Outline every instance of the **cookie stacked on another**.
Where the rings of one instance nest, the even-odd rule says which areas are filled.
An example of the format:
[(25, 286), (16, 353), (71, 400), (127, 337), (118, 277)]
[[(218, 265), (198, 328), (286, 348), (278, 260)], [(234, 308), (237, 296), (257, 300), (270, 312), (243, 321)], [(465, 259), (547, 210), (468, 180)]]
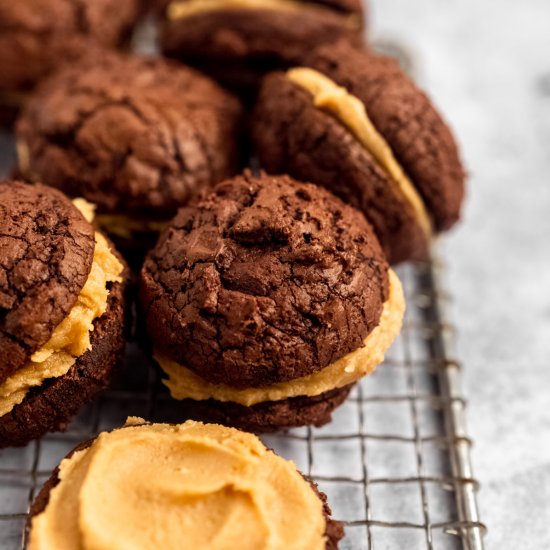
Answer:
[(0, 105), (18, 109), (39, 81), (56, 70), (60, 65), (70, 60), (76, 61), (90, 49), (98, 46), (115, 48), (123, 45), (129, 40), (131, 32), (141, 13), (141, 0), (96, 0), (89, 2), (58, 0), (0, 0)]
[(44, 82), (25, 110), (17, 125), (17, 134), (20, 172), (24, 177), (58, 187), (70, 196), (81, 196), (97, 205), (97, 223), (113, 237), (124, 250), (136, 247), (140, 250), (155, 240), (160, 227), (175, 215), (178, 207), (187, 203), (202, 189), (234, 174), (238, 170), (241, 108), (239, 102), (208, 78), (178, 63), (158, 59), (104, 52), (100, 57), (94, 56), (79, 64), (65, 69)]
[(450, 228), (459, 218), (464, 191), (464, 172), (453, 135), (430, 101), (403, 72), (395, 60), (341, 42), (329, 47), (322, 47), (303, 58), (303, 66), (269, 75), (264, 79), (255, 111), (251, 119), (253, 143), (263, 168), (272, 173), (287, 173), (294, 177), (323, 185), (347, 202), (362, 210), (373, 225), (391, 263), (427, 258), (430, 238), (439, 232)]
[(54, 548), (58, 550), (72, 550), (76, 548), (132, 548), (136, 550), (187, 548), (238, 548), (242, 550), (265, 548), (276, 550), (337, 550), (343, 531), (341, 524), (331, 519), (325, 496), (301, 475), (293, 463), (285, 460), (266, 448), (256, 436), (225, 427), (189, 421), (182, 425), (148, 424), (140, 418), (130, 418), (123, 428), (99, 434), (97, 438), (79, 446), (63, 460), (34, 502), (30, 510), (28, 549)]
[(149, 254), (142, 269), (140, 290), (143, 318), (152, 342), (154, 357), (169, 379), (165, 382), (174, 398), (184, 401), (187, 414), (254, 431), (271, 431), (309, 424), (321, 425), (329, 421), (333, 409), (345, 399), (355, 381), (375, 369), (400, 329), (404, 308), (401, 284), (389, 268), (380, 245), (362, 214), (319, 187), (299, 183), (288, 177), (253, 176), (247, 173), (219, 185), (196, 205), (181, 210)]
[(361, 44), (364, 19), (362, 2), (358, 0), (175, 0), (168, 2), (160, 33), (161, 48), (165, 55), (182, 60), (210, 74), (227, 85), (240, 91), (255, 90), (261, 76), (269, 71), (284, 68), (299, 63), (309, 51), (323, 44), (329, 44), (341, 39), (357, 44)]
[[(124, 351), (124, 285), (125, 267), (120, 257), (105, 238), (93, 228), (76, 206), (59, 191), (38, 184), (34, 186), (16, 182), (0, 182), (0, 350), (0, 447), (19, 446), (48, 432), (64, 429), (71, 418), (107, 384)], [(79, 200), (78, 205), (88, 215), (90, 206)]]

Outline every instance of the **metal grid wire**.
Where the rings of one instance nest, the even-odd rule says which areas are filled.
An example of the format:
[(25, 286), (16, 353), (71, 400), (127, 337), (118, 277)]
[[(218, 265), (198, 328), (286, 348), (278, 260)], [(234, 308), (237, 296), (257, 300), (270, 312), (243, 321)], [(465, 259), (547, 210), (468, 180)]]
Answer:
[[(458, 390), (459, 365), (452, 353), (453, 326), (446, 322), (441, 310), (450, 297), (437, 286), (440, 264), (436, 261), (397, 270), (405, 289), (408, 305), (403, 331), (378, 370), (358, 384), (348, 399), (334, 414), (333, 422), (321, 428), (304, 428), (262, 438), (282, 456), (296, 461), (298, 468), (311, 477), (327, 495), (335, 517), (345, 522), (346, 536), (340, 544), (340, 549), (419, 549), (440, 550), (453, 549), (482, 550), (484, 527), (479, 520), (475, 497), (478, 485), (472, 476), (469, 458), (470, 441), (464, 426), (463, 411), (465, 403)], [(0, 451), (0, 549), (9, 550), (23, 548), (22, 534), (30, 502), (61, 458), (78, 443), (102, 431), (121, 425), (128, 415), (142, 416), (153, 421), (182, 421), (177, 402), (170, 398), (154, 371), (148, 367), (136, 346), (130, 345), (124, 377), (76, 419), (65, 433), (49, 435), (25, 448)]]

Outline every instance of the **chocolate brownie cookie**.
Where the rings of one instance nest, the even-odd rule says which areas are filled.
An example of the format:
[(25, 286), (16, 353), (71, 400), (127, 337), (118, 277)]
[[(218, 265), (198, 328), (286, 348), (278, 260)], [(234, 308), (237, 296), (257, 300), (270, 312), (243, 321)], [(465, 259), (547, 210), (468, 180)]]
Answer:
[[(103, 521), (103, 513), (97, 513), (87, 503), (105, 490), (111, 495), (108, 501), (117, 505), (117, 517), (130, 518), (141, 510), (148, 514), (148, 521), (138, 521), (139, 528), (130, 536), (135, 548), (147, 548), (151, 530), (155, 531), (155, 540), (165, 547), (171, 547), (170, 540), (185, 540), (198, 550), (210, 544), (223, 528), (223, 541), (230, 545), (232, 539), (244, 541), (238, 548), (257, 548), (264, 545), (265, 535), (281, 550), (289, 545), (306, 550), (337, 550), (339, 541), (344, 536), (343, 525), (332, 518), (326, 495), (311, 481), (300, 474), (292, 463), (286, 461), (268, 449), (253, 435), (213, 424), (203, 424), (191, 421), (181, 425), (149, 424), (140, 419), (131, 418), (124, 427), (78, 445), (53, 472), (32, 504), (26, 529), (29, 550), (46, 543), (56, 547), (61, 540), (78, 544), (75, 538), (89, 537), (98, 530), (110, 530)], [(97, 471), (107, 464), (114, 452), (118, 458), (112, 465), (115, 471), (125, 468), (125, 473), (106, 485), (97, 477)], [(179, 487), (177, 500), (166, 484), (157, 484), (154, 500), (146, 496), (152, 492), (139, 489), (144, 482), (149, 488), (166, 475)], [(64, 527), (72, 522), (67, 510), (88, 517), (89, 521), (71, 532)], [(59, 508), (59, 502), (75, 499), (75, 507)], [(162, 518), (173, 518), (184, 513), (186, 521), (164, 522)], [(223, 518), (237, 512), (238, 521), (225, 522)], [(146, 480), (148, 468), (155, 468), (155, 475)], [(113, 545), (119, 535), (113, 534), (109, 541)], [(138, 443), (141, 453), (131, 453)], [(94, 492), (87, 491), (88, 484), (94, 484)], [(250, 505), (254, 508), (255, 514), (247, 514)], [(258, 522), (258, 513), (264, 521)], [(263, 524), (269, 528), (263, 533)], [(219, 490), (219, 484), (227, 489)]]
[(125, 347), (124, 332), (124, 286), (116, 282), (110, 289), (106, 313), (94, 321), (94, 329), (90, 336), (91, 349), (79, 358), (65, 375), (47, 380), (40, 386), (29, 391), (24, 400), (5, 415), (0, 418), (0, 448), (18, 446), (23, 446), (31, 440), (39, 438), (46, 433), (65, 430), (69, 422), (80, 410), (85, 405), (91, 402), (101, 391), (107, 387), (117, 368), (122, 362)]
[(39, 2), (31, 0), (0, 0), (0, 104), (18, 107), (22, 104), (26, 96), (40, 80), (51, 73), (63, 63), (77, 60), (91, 48), (96, 46), (111, 47), (120, 47), (128, 40), (130, 33), (140, 14), (140, 0), (96, 0), (89, 2), (66, 0), (43, 0)]
[(77, 207), (59, 191), (39, 184), (31, 185), (18, 182), (2, 182), (0, 186), (0, 296), (2, 311), (0, 323), (0, 344), (2, 348), (0, 359), (0, 447), (21, 445), (50, 431), (62, 429), (83, 404), (87, 403), (108, 381), (123, 352), (124, 302), (123, 298), (125, 267), (121, 258), (104, 237), (96, 232)]
[(94, 249), (94, 229), (62, 193), (40, 185), (32, 187), (23, 183), (1, 182), (0, 187), (0, 305), (2, 312), (0, 319), (0, 383), (29, 360), (32, 354), (48, 341), (54, 329), (67, 315), (74, 305), (91, 269)]
[(363, 215), (344, 205), (324, 190), (295, 182), (289, 178), (245, 175), (223, 183), (197, 206), (181, 210), (146, 261), (142, 273), (142, 296), (152, 340), (168, 355), (211, 382), (231, 384), (236, 387), (261, 386), (290, 380), (314, 373), (358, 347), (378, 323), (388, 292), (387, 262)]
[(161, 29), (161, 47), (166, 56), (177, 58), (197, 67), (213, 76), (230, 87), (242, 91), (252, 90), (257, 86), (260, 76), (268, 71), (287, 67), (299, 63), (307, 52), (322, 44), (329, 44), (341, 38), (359, 44), (363, 27), (363, 11), (361, 0), (324, 0), (308, 2), (293, 0), (176, 0), (168, 3)]
[(375, 368), (398, 331), (402, 315), (402, 294), (396, 276), (390, 271), (379, 244), (363, 215), (321, 188), (297, 182), (288, 177), (254, 176), (247, 173), (218, 185), (196, 205), (181, 210), (149, 254), (141, 271), (140, 298), (156, 361), (169, 378), (166, 382), (174, 398), (207, 402), (200, 408), (211, 408), (215, 400), (227, 419), (240, 417), (248, 428), (254, 425), (269, 427), (268, 417), (280, 420), (271, 429), (304, 422), (321, 423), (330, 418), (330, 410), (345, 398), (344, 388)]
[(65, 69), (43, 83), (28, 105), (17, 125), (20, 172), (31, 180), (38, 179), (59, 188), (71, 196), (81, 196), (97, 205), (96, 222), (111, 234), (131, 240), (136, 234), (154, 233), (199, 191), (235, 173), (239, 160), (238, 143), (241, 110), (239, 102), (209, 79), (178, 63), (159, 59), (107, 53)]
[(322, 47), (304, 58), (302, 67), (270, 74), (264, 80), (254, 114), (251, 118), (253, 142), (263, 167), (273, 173), (287, 172), (295, 177), (309, 180), (326, 187), (346, 201), (361, 209), (373, 225), (392, 263), (413, 259), (423, 259), (427, 256), (430, 237), (435, 233), (448, 229), (458, 220), (464, 192), (464, 173), (454, 139), (449, 129), (430, 101), (401, 70), (395, 60), (341, 42), (331, 47)]

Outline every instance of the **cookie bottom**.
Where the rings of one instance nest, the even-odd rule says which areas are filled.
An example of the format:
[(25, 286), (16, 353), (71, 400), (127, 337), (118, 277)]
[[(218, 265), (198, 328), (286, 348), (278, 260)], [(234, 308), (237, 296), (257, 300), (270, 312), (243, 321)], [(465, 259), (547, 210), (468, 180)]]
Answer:
[(17, 118), (21, 112), (31, 92), (27, 90), (18, 92), (0, 91), (0, 126), (6, 130), (11, 130), (14, 126)]
[(184, 417), (207, 422), (216, 423), (256, 433), (268, 433), (282, 431), (297, 427), (308, 425), (319, 427), (330, 422), (333, 410), (345, 401), (354, 384), (352, 384), (329, 391), (314, 397), (304, 396), (289, 398), (284, 400), (259, 403), (250, 407), (230, 402), (220, 402), (213, 399), (202, 401), (196, 401), (188, 399), (181, 401), (183, 408)]
[(20, 404), (16, 405), (11, 411), (0, 418), (0, 448), (23, 446), (49, 432), (64, 431), (74, 415), (108, 385), (116, 368), (122, 361), (125, 344), (124, 333), (124, 284), (115, 282), (109, 295), (107, 311), (94, 322), (94, 329), (90, 338), (92, 349), (81, 356), (65, 375), (47, 380), (40, 386), (31, 389)]

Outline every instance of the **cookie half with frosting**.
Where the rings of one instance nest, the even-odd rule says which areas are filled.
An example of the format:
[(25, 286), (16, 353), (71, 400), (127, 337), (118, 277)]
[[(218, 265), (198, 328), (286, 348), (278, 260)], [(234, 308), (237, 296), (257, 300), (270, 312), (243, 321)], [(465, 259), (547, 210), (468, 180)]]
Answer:
[(0, 189), (0, 350), (0, 447), (19, 446), (48, 432), (62, 430), (76, 412), (106, 386), (124, 350), (124, 286), (125, 266), (120, 256), (102, 234), (96, 231), (85, 217), (91, 214), (90, 205), (79, 199), (73, 203), (59, 191), (39, 184), (33, 186), (18, 182), (2, 182)]
[(241, 109), (238, 101), (208, 78), (178, 63), (159, 59), (104, 52), (76, 66), (71, 66), (44, 82), (28, 105), (17, 124), (19, 170), (23, 177), (32, 181), (37, 180), (61, 189), (70, 196), (81, 196), (97, 205), (96, 222), (125, 248), (155, 241), (161, 227), (185, 204), (201, 190), (234, 174), (240, 161), (238, 147)]
[(148, 550), (152, 548), (192, 548), (199, 550), (222, 548), (289, 550), (337, 550), (343, 531), (341, 524), (331, 518), (325, 495), (302, 476), (293, 463), (280, 457), (270, 450), (254, 435), (218, 425), (189, 421), (181, 425), (149, 424), (138, 418), (130, 418), (123, 428), (99, 434), (95, 439), (79, 446), (64, 459), (47, 482), (31, 507), (28, 528), (28, 550), (50, 549), (65, 550), (96, 548)]
[(142, 269), (140, 291), (143, 316), (152, 345), (154, 357), (168, 378), (165, 382), (174, 398), (182, 401), (192, 414), (256, 431), (272, 431), (307, 424), (320, 425), (329, 421), (332, 409), (344, 400), (352, 385), (378, 365), (400, 329), (404, 308), (403, 294), (398, 278), (390, 269), (372, 229), (361, 213), (318, 186), (300, 183), (285, 176), (276, 177), (246, 174), (217, 185), (212, 193), (192, 207), (182, 209), (149, 254)]
[(132, 31), (142, 11), (141, 0), (95, 0), (91, 2), (77, 2), (62, 0), (42, 0), (38, 3), (34, 0), (0, 0), (0, 106), (15, 112), (24, 104), (28, 95), (40, 80), (52, 73), (68, 61), (77, 61), (93, 47), (120, 48), (128, 42)]
[(360, 44), (364, 17), (361, 0), (175, 0), (168, 2), (160, 33), (161, 47), (165, 55), (182, 60), (212, 75), (229, 86), (241, 91), (255, 89), (260, 76), (268, 71), (287, 67), (300, 62), (308, 51), (321, 45), (332, 43), (339, 39), (343, 39)]
[(365, 50), (353, 48), (344, 42), (332, 47), (322, 47), (305, 58), (303, 65), (284, 72), (273, 73), (265, 78), (251, 122), (254, 144), (263, 168), (272, 173), (283, 173), (324, 186), (349, 203), (362, 210), (374, 227), (391, 263), (427, 258), (430, 238), (454, 225), (459, 218), (464, 192), (464, 172), (452, 133), (429, 99), (404, 73), (395, 60)]

